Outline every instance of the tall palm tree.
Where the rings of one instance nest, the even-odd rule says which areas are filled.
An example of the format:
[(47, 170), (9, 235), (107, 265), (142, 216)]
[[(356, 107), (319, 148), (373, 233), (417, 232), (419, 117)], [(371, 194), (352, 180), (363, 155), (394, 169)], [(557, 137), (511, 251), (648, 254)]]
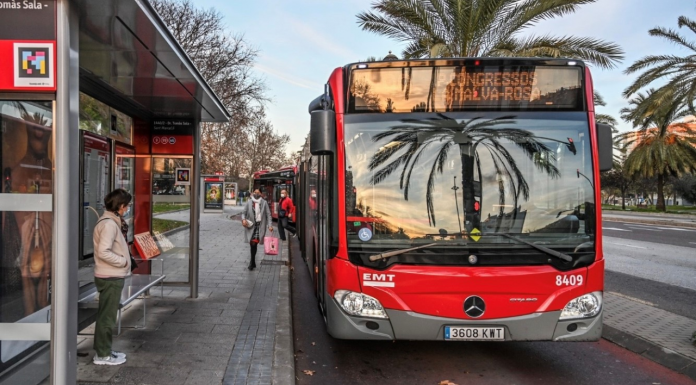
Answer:
[[(595, 113), (595, 121), (598, 123), (607, 124), (611, 126), (614, 134), (618, 133), (618, 129), (616, 127), (618, 124), (617, 120), (611, 115), (605, 114)], [(601, 106), (603, 107), (607, 105), (602, 95), (595, 91), (593, 97), (595, 106)]]
[(633, 125), (637, 130), (623, 134), (626, 146), (633, 147), (625, 161), (624, 166), (628, 174), (634, 176), (641, 176), (646, 178), (657, 177), (657, 199), (656, 208), (661, 211), (666, 211), (664, 196), (664, 189), (666, 178), (671, 175), (676, 176), (686, 172), (692, 172), (696, 170), (696, 132), (692, 131), (688, 125), (678, 121), (690, 112), (685, 108), (674, 90), (667, 96), (671, 95), (671, 102), (654, 103), (653, 95), (658, 91), (650, 89), (646, 94), (639, 93), (629, 102), (630, 106), (621, 110), (622, 118)]
[[(657, 103), (668, 101), (676, 96), (681, 101), (689, 106), (692, 112), (696, 112), (694, 104), (696, 97), (696, 41), (690, 41), (675, 30), (660, 27), (649, 30), (649, 35), (663, 38), (687, 50), (685, 56), (671, 55), (648, 55), (637, 61), (625, 70), (625, 74), (632, 74), (643, 71), (638, 77), (624, 92), (625, 97), (629, 97), (656, 81), (667, 79), (667, 83), (656, 91), (650, 93), (651, 102)], [(678, 21), (679, 28), (685, 28), (696, 34), (696, 21), (690, 19), (685, 16), (679, 16)]]
[(357, 15), (359, 25), (365, 30), (408, 43), (403, 53), (404, 58), (497, 56), (502, 57), (571, 57), (580, 58), (603, 68), (613, 68), (623, 57), (623, 50), (616, 44), (592, 38), (569, 36), (556, 37), (552, 36), (520, 36), (521, 32), (543, 20), (562, 16), (575, 12), (581, 5), (595, 2), (595, 0), (392, 0), (377, 0), (372, 6), (372, 11), (362, 12)]
[(374, 154), (368, 166), (374, 173), (372, 184), (379, 184), (401, 167), (400, 187), (404, 192), (404, 199), (408, 200), (412, 172), (428, 148), (435, 147), (435, 158), (431, 165), (426, 188), (426, 209), (430, 225), (435, 227), (436, 223), (432, 194), (437, 174), (442, 174), (450, 149), (458, 145), (462, 168), (463, 205), (467, 233), (475, 227), (480, 229), (480, 219), (475, 216), (474, 202), (475, 198), (474, 168), (480, 161), (481, 153), (489, 153), (498, 178), (500, 212), (498, 216), (498, 226), (502, 219), (505, 202), (505, 178), (514, 201), (513, 207), (518, 208), (517, 201), (521, 194), (525, 199), (529, 199), (529, 187), (514, 157), (501, 141), (505, 140), (509, 141), (522, 150), (539, 169), (555, 178), (559, 176), (559, 171), (554, 164), (555, 158), (554, 151), (544, 144), (531, 132), (524, 130), (504, 127), (513, 123), (515, 116), (507, 116), (486, 120), (477, 117), (458, 121), (440, 113), (436, 117), (425, 119), (402, 119), (400, 124), (393, 126), (389, 130), (376, 135), (373, 140), (377, 142), (391, 137), (391, 141)]

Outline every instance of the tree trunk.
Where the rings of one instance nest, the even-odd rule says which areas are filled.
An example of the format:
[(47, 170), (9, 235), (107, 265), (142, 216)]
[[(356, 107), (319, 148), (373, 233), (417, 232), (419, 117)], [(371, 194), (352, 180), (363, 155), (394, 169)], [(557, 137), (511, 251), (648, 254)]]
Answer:
[(475, 196), (474, 177), (474, 168), (475, 164), (474, 149), (471, 143), (459, 145), (462, 165), (462, 173), (463, 207), (465, 222), (465, 228), (467, 233), (470, 233), (473, 228), (480, 230), (480, 215), (477, 214), (474, 209)]
[(664, 195), (664, 188), (665, 180), (664, 175), (660, 174), (657, 179), (657, 200), (656, 209), (659, 211), (666, 212), (666, 209)]
[(621, 192), (622, 206), (622, 210), (626, 210), (625, 199), (625, 195), (626, 189), (622, 184), (621, 188)]

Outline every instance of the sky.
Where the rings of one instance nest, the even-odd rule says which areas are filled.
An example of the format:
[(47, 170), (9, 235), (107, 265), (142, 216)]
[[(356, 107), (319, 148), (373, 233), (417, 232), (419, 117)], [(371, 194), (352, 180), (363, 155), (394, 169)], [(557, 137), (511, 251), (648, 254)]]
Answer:
[[(356, 14), (369, 9), (373, 0), (264, 0), (242, 1), (194, 0), (197, 7), (214, 8), (222, 14), (228, 31), (233, 34), (243, 34), (246, 42), (260, 52), (254, 69), (259, 77), (265, 79), (272, 102), (267, 104), (268, 117), (278, 132), (290, 135), (291, 140), (287, 149), (294, 152), (300, 149), (309, 130), (309, 116), (307, 109), (309, 102), (323, 92), (323, 87), (333, 69), (374, 56), (383, 58), (390, 50), (400, 57), (404, 44), (384, 37), (363, 31), (357, 24)], [(622, 72), (636, 60), (650, 54), (673, 54), (684, 56), (688, 51), (659, 38), (650, 36), (648, 30), (658, 26), (677, 29), (677, 19), (681, 14), (696, 20), (696, 0), (599, 0), (595, 3), (582, 6), (578, 12), (561, 18), (543, 21), (528, 30), (525, 34), (562, 36), (567, 35), (592, 37), (619, 44), (625, 52), (625, 58), (616, 68), (607, 70), (592, 68), (595, 90), (601, 93), (607, 103), (607, 107), (599, 107), (598, 112), (609, 114), (620, 120), (620, 109), (628, 105), (621, 93), (636, 77)], [(679, 33), (696, 42), (696, 35), (683, 27)], [(630, 125), (620, 122), (618, 129), (622, 131), (631, 129)]]

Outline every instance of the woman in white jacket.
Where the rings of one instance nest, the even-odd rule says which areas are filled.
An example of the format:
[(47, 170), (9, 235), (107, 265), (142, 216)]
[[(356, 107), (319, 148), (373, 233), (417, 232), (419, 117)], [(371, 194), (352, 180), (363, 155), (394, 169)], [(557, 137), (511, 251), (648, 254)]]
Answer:
[(130, 253), (126, 239), (128, 226), (123, 217), (129, 211), (132, 195), (123, 189), (116, 189), (107, 195), (104, 200), (106, 210), (95, 227), (93, 236), (95, 269), (94, 267), (95, 284), (99, 293), (99, 302), (94, 339), (94, 347), (96, 353), (93, 359), (94, 364), (101, 365), (119, 365), (126, 362), (126, 354), (111, 350), (113, 329), (116, 324), (116, 319), (125, 277), (131, 274), (131, 264)]

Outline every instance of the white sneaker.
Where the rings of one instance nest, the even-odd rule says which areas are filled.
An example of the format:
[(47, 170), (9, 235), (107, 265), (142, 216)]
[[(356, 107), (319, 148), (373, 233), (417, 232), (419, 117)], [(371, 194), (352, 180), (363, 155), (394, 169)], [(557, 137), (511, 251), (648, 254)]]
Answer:
[(111, 351), (111, 355), (116, 357), (125, 359), (126, 358), (126, 354), (121, 352), (115, 351)]
[(110, 355), (106, 357), (98, 357), (96, 354), (93, 359), (93, 363), (96, 365), (108, 365), (112, 366), (124, 364), (126, 361), (126, 359), (115, 355)]

